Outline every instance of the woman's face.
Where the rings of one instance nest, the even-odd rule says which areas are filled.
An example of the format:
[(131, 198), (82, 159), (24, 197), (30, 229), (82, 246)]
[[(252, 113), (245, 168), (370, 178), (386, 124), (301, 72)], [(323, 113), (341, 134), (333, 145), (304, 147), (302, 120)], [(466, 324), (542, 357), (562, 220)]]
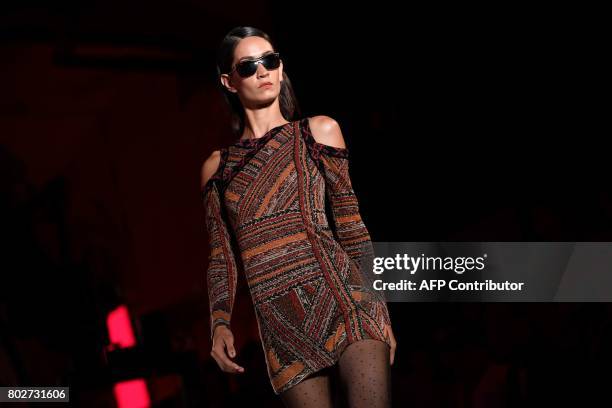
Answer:
[[(245, 107), (254, 107), (272, 102), (279, 95), (281, 87), (283, 68), (282, 60), (278, 69), (268, 70), (261, 63), (257, 64), (257, 71), (251, 76), (243, 79), (235, 70), (230, 74), (222, 74), (220, 79), (222, 83), (229, 91), (237, 94)], [(274, 51), (270, 43), (262, 37), (255, 36), (251, 36), (240, 40), (235, 49), (234, 53), (234, 57), (231, 68), (233, 69), (237, 63), (245, 59), (255, 59), (263, 55)], [(273, 85), (268, 86), (261, 86), (269, 82)]]

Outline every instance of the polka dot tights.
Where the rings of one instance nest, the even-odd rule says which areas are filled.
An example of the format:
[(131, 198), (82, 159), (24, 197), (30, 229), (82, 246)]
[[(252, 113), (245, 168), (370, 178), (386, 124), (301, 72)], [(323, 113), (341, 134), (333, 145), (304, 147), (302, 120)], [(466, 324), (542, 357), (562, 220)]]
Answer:
[(309, 376), (288, 390), (280, 394), (281, 399), (287, 408), (307, 407), (328, 408), (333, 407), (334, 398), (330, 384), (331, 376), (337, 374), (344, 399), (350, 408), (387, 408), (391, 407), (390, 381), (389, 346), (385, 343), (378, 340), (366, 339), (350, 344), (343, 352), (336, 366), (321, 370)]

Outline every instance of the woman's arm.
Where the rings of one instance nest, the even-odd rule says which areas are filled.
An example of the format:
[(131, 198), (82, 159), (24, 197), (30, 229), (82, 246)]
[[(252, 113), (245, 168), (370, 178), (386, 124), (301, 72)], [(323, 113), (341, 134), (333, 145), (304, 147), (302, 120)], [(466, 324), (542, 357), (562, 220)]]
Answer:
[[(334, 233), (341, 246), (357, 266), (365, 280), (370, 281), (370, 276), (367, 271), (362, 271), (361, 268), (368, 265), (368, 261), (375, 255), (369, 232), (360, 214), (359, 203), (351, 182), (349, 171), (349, 154), (340, 127), (336, 121), (329, 117), (321, 115), (312, 118), (305, 130), (307, 141), (312, 152), (318, 162), (319, 167), (323, 174), (326, 186), (326, 194), (331, 206)], [(388, 309), (384, 300), (377, 304), (384, 319), (385, 324), (391, 325)], [(377, 294), (383, 299), (382, 294)]]
[[(349, 154), (340, 127), (336, 121), (327, 116), (320, 115), (312, 118), (312, 128), (308, 117), (303, 127), (305, 139), (311, 154), (324, 176), (326, 185), (326, 195), (331, 204), (335, 235), (340, 244), (356, 265), (359, 271), (366, 282), (370, 281), (369, 272), (361, 270), (374, 253), (369, 233), (360, 215), (358, 200), (352, 186), (349, 173)], [(397, 343), (391, 325), (390, 315), (382, 292), (379, 296), (375, 295), (378, 300), (371, 302), (372, 309), (371, 314), (381, 319), (384, 326), (383, 330), (390, 346), (390, 364), (393, 365)]]
[(206, 226), (209, 238), (210, 250), (206, 275), (210, 310), (210, 332), (212, 343), (211, 355), (224, 372), (233, 373), (244, 373), (244, 368), (235, 363), (230, 359), (236, 357), (233, 332), (229, 329), (236, 291), (238, 268), (230, 234), (224, 213), (219, 187), (223, 156), (221, 151), (217, 150), (212, 153), (202, 166), (201, 175), (201, 190), (205, 213)]
[(217, 326), (222, 325), (230, 326), (231, 316), (235, 298), (236, 290), (238, 269), (229, 229), (224, 214), (218, 183), (218, 177), (222, 153), (218, 150), (212, 153), (202, 166), (201, 177), (201, 184), (202, 198), (204, 206), (206, 227), (208, 233), (210, 250), (206, 274), (209, 300), (211, 339)]

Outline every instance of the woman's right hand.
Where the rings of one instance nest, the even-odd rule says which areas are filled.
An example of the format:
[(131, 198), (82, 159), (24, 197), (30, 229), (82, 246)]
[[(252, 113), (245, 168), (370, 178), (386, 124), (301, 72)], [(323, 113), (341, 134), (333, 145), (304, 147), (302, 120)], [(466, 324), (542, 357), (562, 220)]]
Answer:
[(244, 373), (244, 368), (233, 362), (229, 357), (233, 358), (237, 355), (234, 346), (234, 336), (230, 329), (225, 325), (220, 325), (215, 328), (213, 339), (213, 343), (211, 353), (210, 353), (220, 367), (222, 371), (229, 373)]

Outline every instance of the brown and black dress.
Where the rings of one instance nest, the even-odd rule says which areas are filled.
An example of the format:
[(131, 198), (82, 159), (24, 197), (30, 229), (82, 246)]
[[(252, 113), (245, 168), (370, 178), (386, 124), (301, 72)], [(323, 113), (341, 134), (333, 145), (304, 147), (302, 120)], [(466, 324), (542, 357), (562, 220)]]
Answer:
[(384, 324), (391, 324), (386, 303), (368, 290), (360, 267), (363, 257), (373, 254), (371, 239), (359, 213), (359, 205), (349, 177), (349, 153), (347, 148), (339, 148), (316, 142), (311, 132), (308, 117), (271, 128), (262, 138), (241, 139), (221, 149), (221, 159), (218, 169), (202, 189), (210, 247), (207, 271), (207, 280), (211, 319), (211, 339), (216, 325), (229, 325), (235, 298), (238, 272), (245, 274), (253, 303), (271, 384), (275, 393), (280, 394), (313, 373), (336, 363), (344, 349), (351, 343), (364, 339), (378, 339), (390, 345), (390, 340), (383, 332)]

